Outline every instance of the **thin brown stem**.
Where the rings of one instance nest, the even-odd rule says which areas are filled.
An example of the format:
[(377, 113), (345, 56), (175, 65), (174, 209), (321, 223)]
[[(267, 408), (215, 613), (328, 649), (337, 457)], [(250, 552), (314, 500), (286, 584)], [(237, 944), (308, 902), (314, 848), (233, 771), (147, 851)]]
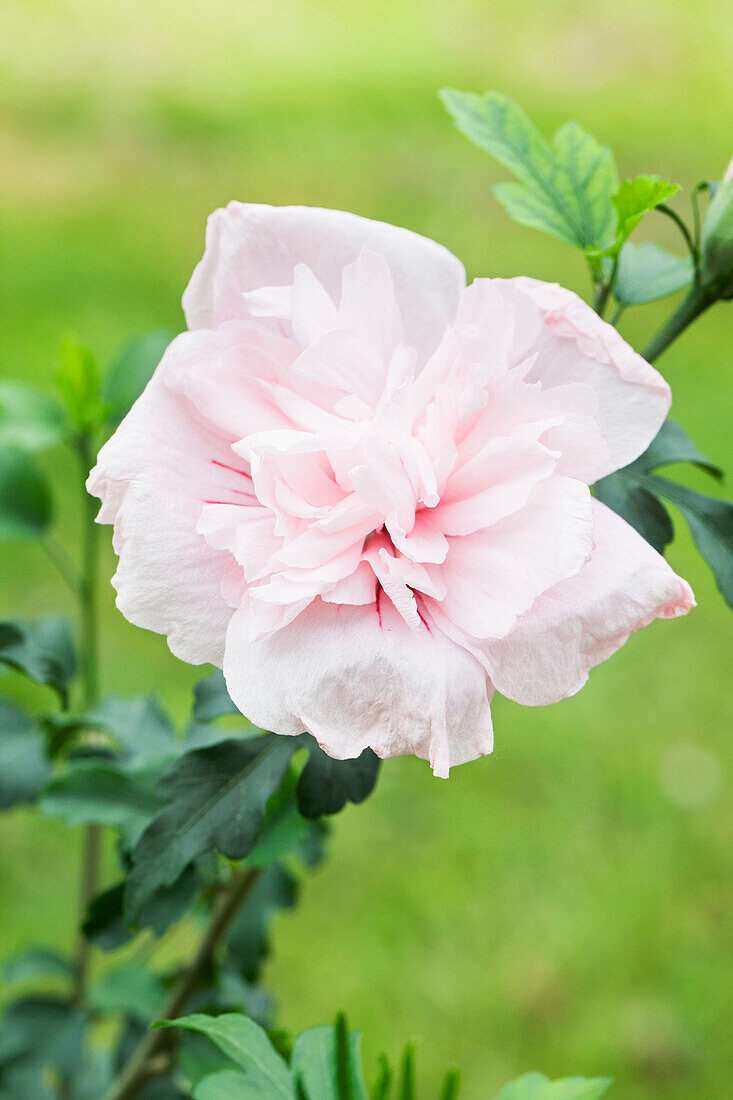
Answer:
[[(212, 960), (215, 950), (227, 932), (236, 914), (251, 892), (260, 876), (261, 868), (245, 870), (233, 878), (224, 893), (191, 963), (172, 992), (161, 1014), (163, 1019), (172, 1020), (182, 1015), (190, 998), (195, 991)], [(166, 1069), (169, 1063), (168, 1052), (175, 1039), (168, 1030), (154, 1030), (146, 1033), (125, 1067), (104, 1095), (102, 1100), (133, 1100), (146, 1083)]]

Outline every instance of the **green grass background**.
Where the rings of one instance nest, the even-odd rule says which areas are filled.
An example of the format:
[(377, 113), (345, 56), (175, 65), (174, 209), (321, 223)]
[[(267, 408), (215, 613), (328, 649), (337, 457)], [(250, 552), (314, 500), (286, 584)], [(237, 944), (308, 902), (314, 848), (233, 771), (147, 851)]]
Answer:
[[(586, 291), (583, 264), (569, 249), (506, 221), (489, 188), (506, 174), (454, 132), (435, 95), (440, 85), (500, 90), (517, 98), (547, 132), (572, 116), (615, 149), (622, 174), (657, 171), (689, 188), (701, 177), (720, 177), (733, 151), (733, 23), (715, 0), (496, 0), (206, 0), (4, 0), (0, 17), (0, 371), (49, 387), (61, 335), (72, 330), (107, 360), (121, 340), (153, 326), (182, 327), (179, 297), (202, 248), (206, 214), (229, 199), (331, 206), (402, 224), (439, 239), (463, 258), (470, 275), (531, 274)], [(594, 674), (580, 695), (551, 708), (527, 709), (496, 699), (496, 752), (440, 781), (412, 758), (387, 762), (376, 795), (337, 820), (330, 861), (307, 880), (299, 909), (278, 919), (267, 978), (280, 1003), (280, 1022), (291, 1029), (329, 1020), (342, 1006), (365, 1034), (366, 1062), (418, 1039), (422, 1098), (436, 1097), (440, 1072), (451, 1062), (462, 1066), (466, 1100), (483, 1100), (519, 1071), (611, 1073), (619, 1100), (721, 1100), (730, 1093), (728, 914), (725, 889), (731, 831), (725, 777), (730, 731), (730, 634), (724, 604), (682, 525), (669, 558), (695, 587), (700, 607), (683, 621), (653, 624)], [(65, 946), (72, 938), (79, 836), (23, 810), (0, 819), (0, 944), (4, 953), (40, 938)], [(731, 307), (722, 305), (700, 321), (659, 363), (674, 388), (676, 416), (708, 454), (731, 468)], [(161, 639), (126, 624), (103, 583), (104, 684), (117, 693), (156, 690), (182, 719), (197, 672), (175, 661)], [(37, 547), (3, 548), (0, 557), (2, 614), (35, 614), (69, 604)], [(72, 548), (79, 520), (72, 462), (60, 452), (45, 459), (58, 480), (57, 519), (60, 534)], [(668, 304), (627, 313), (621, 328), (638, 345), (661, 322)], [(673, 228), (660, 217), (641, 233), (678, 248)], [(0, 686), (30, 699), (31, 693), (9, 675)], [(687, 484), (705, 488), (704, 475), (686, 472)], [(114, 571), (109, 548), (102, 564), (105, 579)]]

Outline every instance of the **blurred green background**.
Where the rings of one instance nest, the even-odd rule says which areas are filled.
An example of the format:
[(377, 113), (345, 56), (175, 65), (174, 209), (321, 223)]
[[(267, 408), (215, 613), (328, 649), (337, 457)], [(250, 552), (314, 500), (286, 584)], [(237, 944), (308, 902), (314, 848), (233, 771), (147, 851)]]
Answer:
[[(470, 275), (531, 274), (586, 291), (582, 262), (568, 248), (507, 221), (489, 188), (506, 174), (453, 130), (435, 95), (440, 85), (500, 90), (518, 99), (547, 132), (572, 116), (615, 149), (622, 174), (653, 170), (690, 188), (700, 177), (720, 177), (733, 151), (733, 24), (715, 0), (524, 0), (370, 0), (206, 0), (4, 0), (0, 17), (0, 250), (0, 371), (49, 388), (61, 336), (73, 331), (106, 361), (121, 341), (149, 327), (182, 327), (179, 297), (202, 250), (206, 214), (230, 199), (339, 207), (408, 226), (442, 241), (463, 259)], [(729, 627), (723, 602), (681, 523), (669, 559), (693, 584), (700, 607), (683, 621), (656, 624), (634, 637), (616, 658), (595, 671), (581, 695), (548, 709), (524, 709), (496, 699), (494, 756), (460, 768), (444, 783), (413, 759), (387, 762), (376, 795), (337, 820), (330, 861), (307, 880), (300, 908), (278, 919), (267, 980), (280, 1001), (280, 1022), (291, 1029), (329, 1020), (341, 1006), (364, 1032), (368, 1067), (382, 1048), (394, 1056), (406, 1038), (417, 1038), (424, 1096), (436, 1095), (440, 1072), (451, 1062), (462, 1066), (466, 1100), (483, 1100), (519, 1071), (610, 1073), (618, 1100), (721, 1098), (729, 1094), (725, 1008), (731, 980), (725, 885), (731, 822), (724, 780), (731, 728)], [(41, 937), (65, 945), (73, 935), (78, 836), (26, 811), (0, 819), (0, 943), (3, 954)], [(718, 306), (660, 361), (675, 395), (675, 414), (709, 456), (731, 468), (731, 307)], [(182, 719), (199, 671), (175, 662), (162, 639), (127, 625), (113, 607), (111, 550), (104, 563), (104, 686), (122, 694), (155, 689)], [(0, 591), (3, 616), (38, 613), (69, 604), (40, 549), (2, 548)], [(58, 531), (72, 548), (79, 520), (72, 462), (62, 453), (46, 456), (59, 481)], [(628, 312), (621, 329), (639, 345), (662, 319), (670, 303)], [(673, 226), (658, 216), (642, 234), (680, 250)], [(684, 473), (690, 485), (713, 492), (701, 473)], [(0, 688), (26, 691), (9, 675)]]

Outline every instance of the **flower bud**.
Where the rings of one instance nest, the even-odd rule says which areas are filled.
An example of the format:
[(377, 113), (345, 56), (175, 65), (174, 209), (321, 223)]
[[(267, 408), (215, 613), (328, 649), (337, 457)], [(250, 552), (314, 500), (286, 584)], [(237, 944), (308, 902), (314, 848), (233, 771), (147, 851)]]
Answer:
[(733, 298), (733, 161), (732, 159), (724, 178), (719, 185), (709, 206), (702, 226), (700, 275), (702, 285), (714, 292), (716, 297), (727, 299)]

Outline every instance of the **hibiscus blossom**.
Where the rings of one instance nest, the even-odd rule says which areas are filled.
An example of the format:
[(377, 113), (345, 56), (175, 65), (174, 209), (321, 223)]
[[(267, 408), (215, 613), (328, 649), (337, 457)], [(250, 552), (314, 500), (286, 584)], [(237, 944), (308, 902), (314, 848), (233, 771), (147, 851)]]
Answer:
[(368, 745), (382, 757), (410, 753), (428, 759), (437, 775), (492, 749), (490, 702), (494, 689), (527, 706), (551, 703), (580, 690), (592, 667), (615, 652), (633, 631), (659, 617), (682, 615), (695, 603), (690, 588), (632, 528), (591, 496), (588, 485), (636, 458), (655, 436), (671, 404), (664, 379), (572, 292), (530, 279), (477, 279), (467, 288), (462, 264), (440, 245), (402, 229), (334, 211), (231, 204), (209, 219), (205, 253), (183, 298), (189, 330), (172, 341), (145, 392), (99, 455), (87, 487), (103, 501), (98, 521), (114, 523), (118, 607), (131, 622), (164, 634), (177, 657), (222, 666), (232, 700), (254, 723), (281, 734), (312, 733), (327, 752), (338, 758), (357, 757)]

